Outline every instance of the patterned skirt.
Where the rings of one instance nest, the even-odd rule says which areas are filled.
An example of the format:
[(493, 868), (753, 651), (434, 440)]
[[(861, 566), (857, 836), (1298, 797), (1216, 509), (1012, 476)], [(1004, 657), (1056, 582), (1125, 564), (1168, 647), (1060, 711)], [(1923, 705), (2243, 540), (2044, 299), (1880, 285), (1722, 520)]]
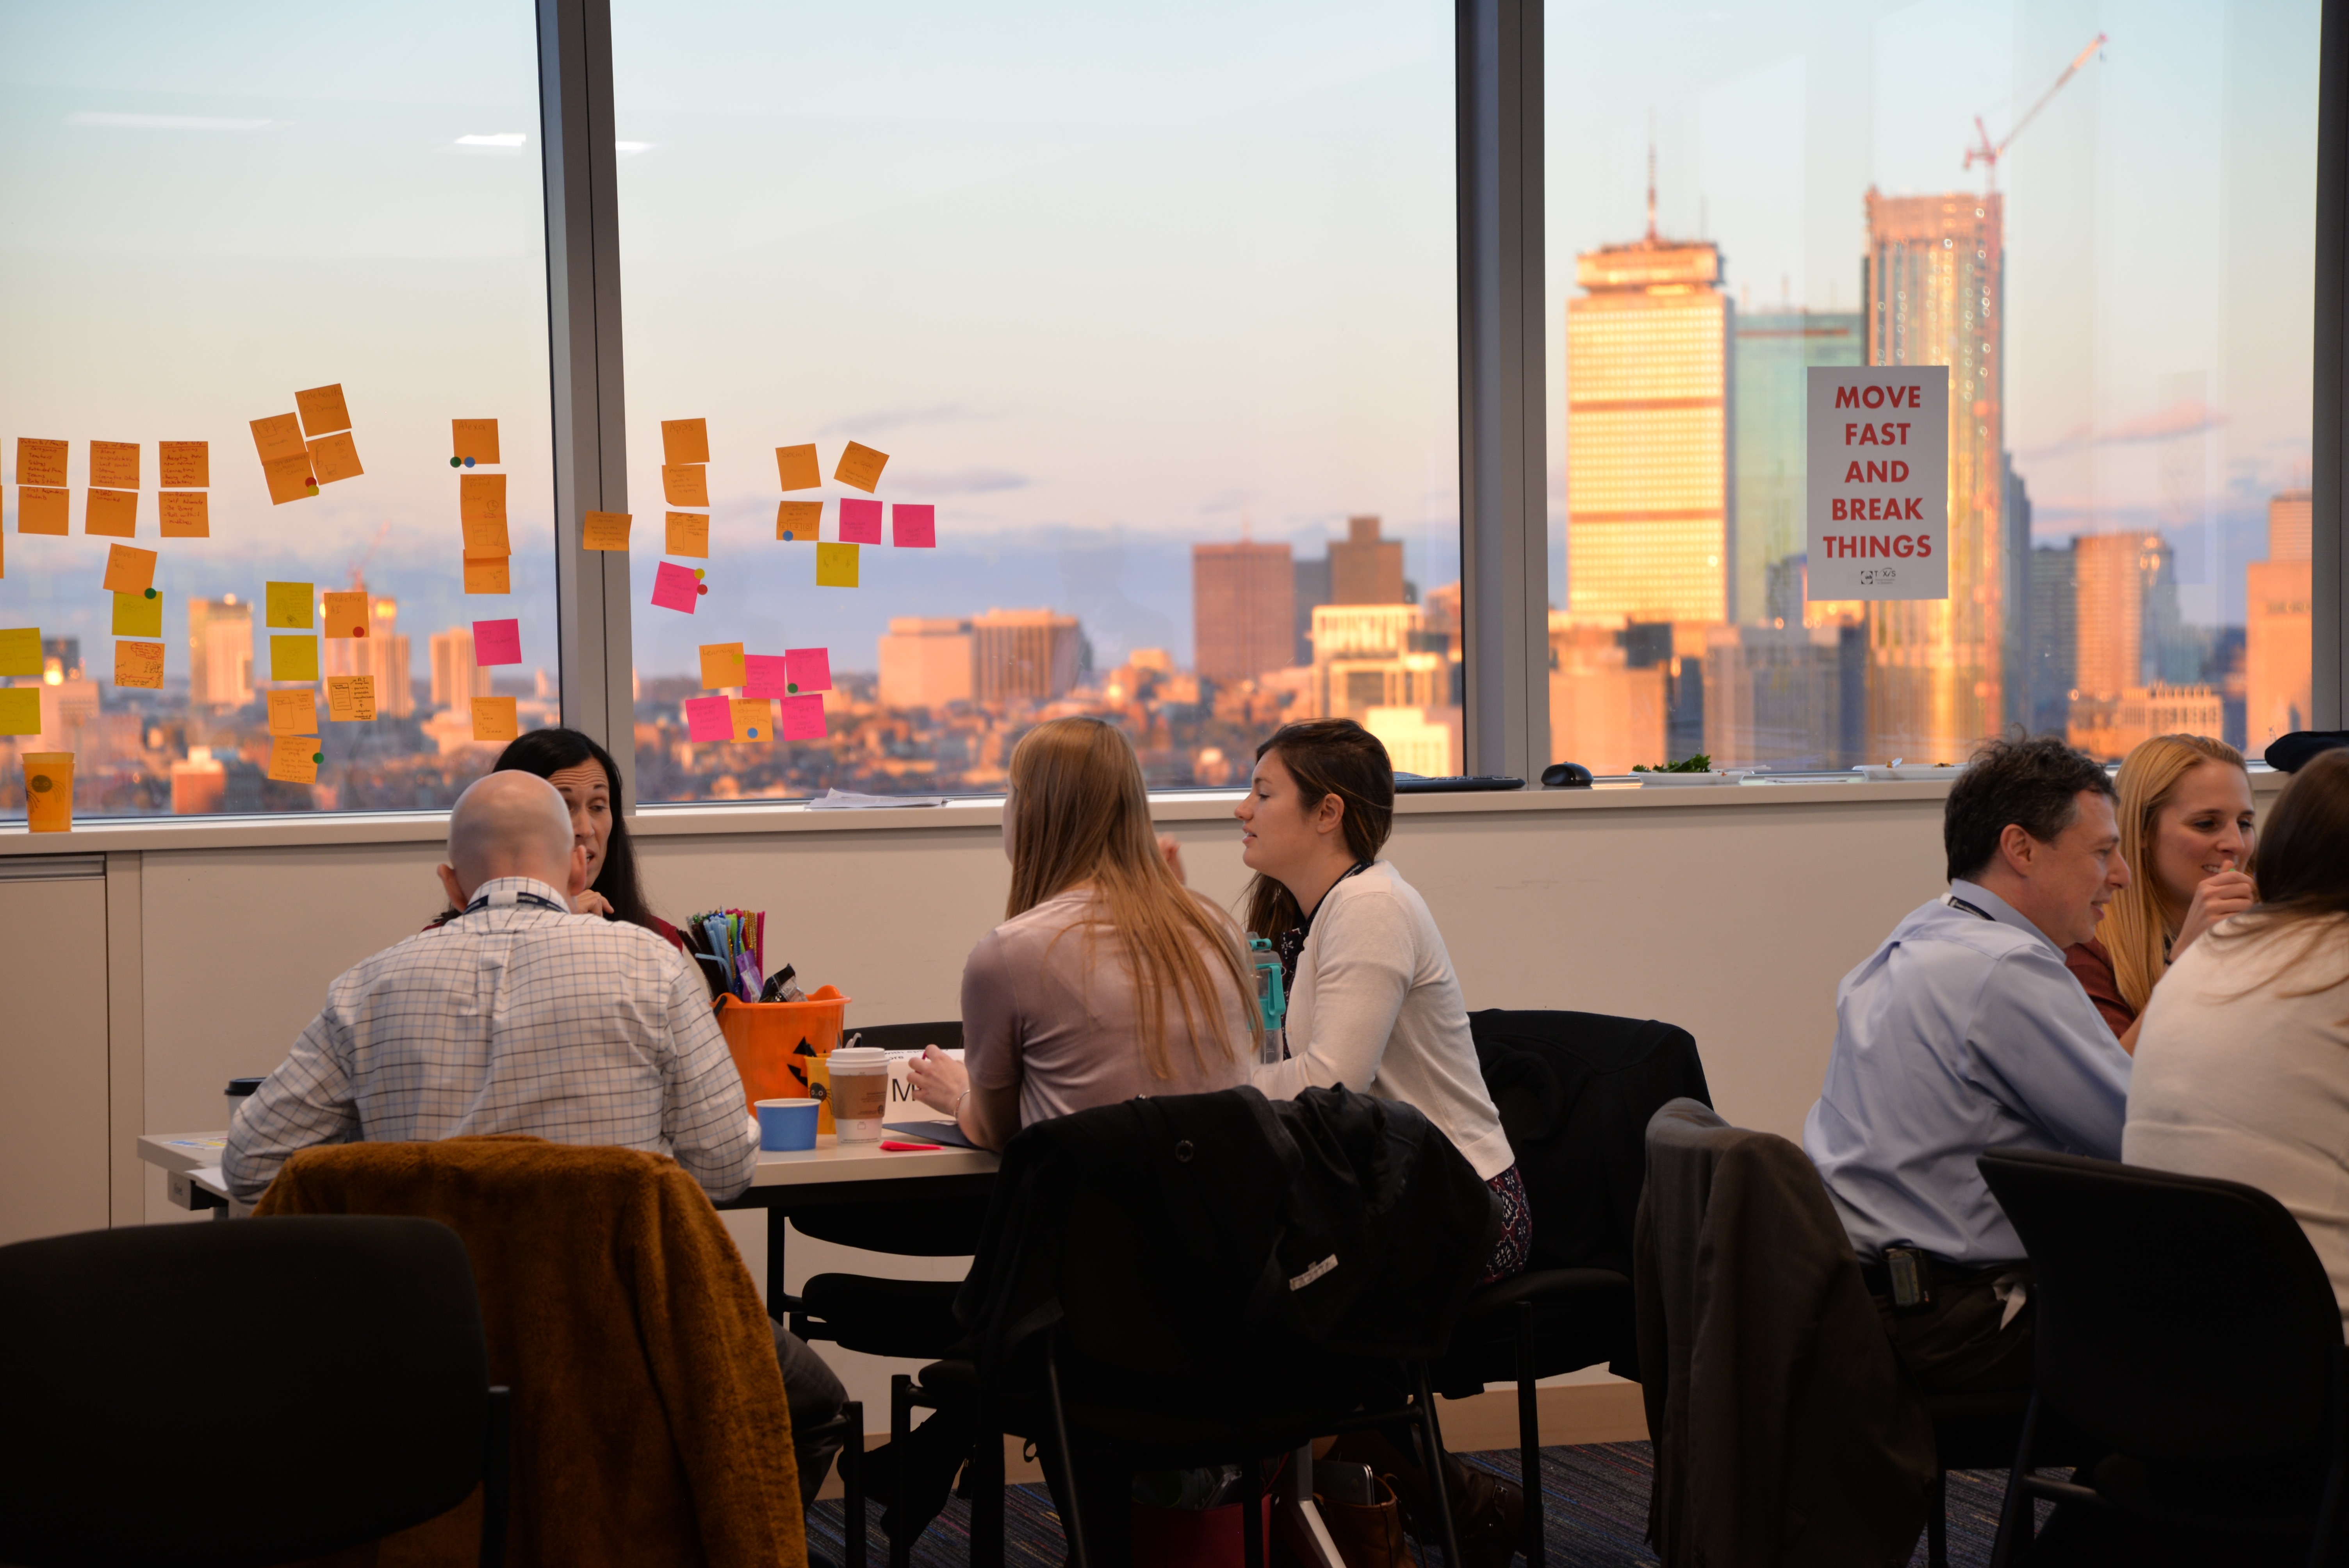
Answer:
[(1515, 1164), (1489, 1181), (1488, 1185), (1502, 1206), (1503, 1230), (1492, 1251), (1479, 1284), (1489, 1284), (1524, 1273), (1530, 1261), (1531, 1227), (1530, 1212), (1525, 1184)]

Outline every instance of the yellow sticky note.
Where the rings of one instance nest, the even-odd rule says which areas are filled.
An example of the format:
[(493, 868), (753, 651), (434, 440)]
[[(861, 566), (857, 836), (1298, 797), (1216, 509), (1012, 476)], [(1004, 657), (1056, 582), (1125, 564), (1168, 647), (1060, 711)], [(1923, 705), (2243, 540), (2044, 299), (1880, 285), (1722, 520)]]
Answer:
[(680, 466), (669, 465), (661, 469), (664, 500), (671, 506), (708, 507), (710, 503), (709, 500), (705, 468), (700, 466)]
[(70, 752), (26, 752), (21, 757), (25, 769), (29, 831), (63, 831), (71, 830), (75, 754)]
[(588, 550), (626, 552), (628, 548), (632, 514), (603, 511), (589, 511), (584, 514), (582, 527), (582, 548)]
[(874, 490), (889, 455), (852, 441), (847, 446), (836, 467), (834, 477), (838, 481), (869, 492)]
[(266, 582), (264, 585), (265, 624), (268, 627), (307, 630), (312, 627), (315, 584), (310, 583)]
[(209, 538), (208, 494), (203, 490), (172, 491), (159, 492), (160, 532), (162, 538)]
[(271, 759), (266, 776), (273, 780), (295, 783), (316, 782), (318, 765), (323, 757), (322, 744), (315, 735), (283, 735), (273, 738)]
[(209, 486), (208, 441), (161, 441), (160, 445), (160, 484), (165, 488), (204, 488)]
[(816, 446), (812, 443), (778, 448), (775, 451), (781, 490), (790, 490), (821, 487), (822, 480)]
[(666, 514), (667, 553), (670, 555), (706, 558), (709, 554), (709, 517), (705, 514), (671, 511)]
[(38, 686), (0, 689), (0, 736), (37, 735), (42, 730)]
[(738, 741), (769, 742), (775, 738), (772, 700), (765, 698), (733, 698), (730, 705), (733, 728), (733, 738)]
[(318, 488), (313, 481), (308, 454), (305, 450), (288, 457), (264, 461), (264, 469), (269, 495), (273, 505), (285, 504), (318, 493)]
[(309, 635), (271, 635), (270, 642), (270, 680), (277, 682), (316, 682), (319, 677), (318, 638)]
[[(0, 676), (39, 676), (43, 672), (43, 659), (39, 629), (35, 627), (0, 629)], [(736, 645), (738, 657), (741, 645)]]
[(135, 536), (138, 491), (92, 489), (86, 492), (85, 533), (91, 535), (129, 538)]
[(669, 466), (705, 464), (709, 460), (706, 423), (706, 418), (663, 421), (661, 426), (664, 446), (664, 462)]
[(157, 551), (117, 544), (109, 547), (108, 562), (101, 586), (107, 591), (120, 593), (142, 593), (152, 586), (158, 558)]
[(308, 448), (312, 474), (320, 484), (337, 482), (358, 476), (364, 473), (350, 432), (344, 431), (313, 441)]
[(306, 461), (306, 447), (298, 416), (289, 413), (250, 421), (258, 456), (264, 465), (277, 460), (299, 458)]
[(322, 627), (326, 637), (340, 639), (365, 638), (367, 634), (368, 594), (362, 591), (328, 591), (323, 596)]
[(858, 586), (860, 546), (854, 543), (819, 542), (816, 548), (816, 580), (819, 586), (854, 588)]
[(351, 423), (340, 384), (335, 384), (295, 393), (303, 434), (311, 438), (348, 429)]
[(140, 487), (140, 449), (139, 443), (99, 440), (90, 441), (90, 485), (113, 489), (135, 490)]
[(373, 676), (343, 676), (326, 677), (329, 717), (337, 722), (362, 722), (375, 720), (377, 714)]
[(65, 440), (19, 438), (17, 444), (17, 482), (21, 485), (62, 487), (68, 483), (67, 473), (68, 442)]
[(502, 517), (493, 520), (466, 519), (461, 522), (464, 550), (469, 556), (503, 555), (512, 553), (506, 520)]
[(115, 685), (119, 686), (160, 689), (163, 683), (165, 644), (159, 642), (121, 640), (116, 643)]
[(452, 456), (460, 459), (469, 458), (481, 464), (496, 464), (501, 461), (498, 420), (494, 418), (452, 419)]
[[(745, 644), (739, 642), (699, 645), (702, 687), (712, 689), (744, 685), (747, 677), (744, 662)], [(23, 673), (38, 674), (38, 645), (36, 633), (34, 669)]]
[(291, 688), (266, 692), (268, 730), (273, 736), (317, 735), (316, 692), (312, 686)]
[(487, 742), (502, 742), (513, 740), (518, 734), (517, 698), (512, 696), (474, 696), (471, 703), (474, 740)]
[(460, 520), (467, 521), (505, 521), (506, 516), (506, 475), (469, 473), (460, 476)]
[(159, 593), (150, 596), (144, 593), (118, 593), (113, 595), (111, 631), (115, 636), (158, 637), (161, 635), (162, 596)]
[(506, 594), (511, 593), (510, 555), (478, 555), (469, 554), (463, 560), (463, 593), (470, 594)]
[(819, 501), (786, 501), (780, 502), (777, 516), (776, 536), (779, 541), (812, 542), (817, 541), (823, 505)]
[(69, 532), (69, 490), (26, 485), (19, 488), (19, 533), (64, 536)]

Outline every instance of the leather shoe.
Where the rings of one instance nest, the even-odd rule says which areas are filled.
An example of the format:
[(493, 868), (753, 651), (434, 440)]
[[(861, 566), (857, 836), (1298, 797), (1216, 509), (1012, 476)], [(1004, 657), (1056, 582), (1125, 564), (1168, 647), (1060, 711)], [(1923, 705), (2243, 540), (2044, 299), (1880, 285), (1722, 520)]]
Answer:
[[(1444, 1462), (1447, 1499), (1466, 1568), (1506, 1568), (1522, 1543), (1525, 1496), (1519, 1484), (1468, 1465), (1446, 1453)], [(1397, 1448), (1376, 1429), (1342, 1435), (1328, 1458), (1369, 1465), (1374, 1474), (1389, 1479), (1400, 1501), (1404, 1528), (1424, 1543), (1441, 1532), (1425, 1472), (1414, 1456)]]

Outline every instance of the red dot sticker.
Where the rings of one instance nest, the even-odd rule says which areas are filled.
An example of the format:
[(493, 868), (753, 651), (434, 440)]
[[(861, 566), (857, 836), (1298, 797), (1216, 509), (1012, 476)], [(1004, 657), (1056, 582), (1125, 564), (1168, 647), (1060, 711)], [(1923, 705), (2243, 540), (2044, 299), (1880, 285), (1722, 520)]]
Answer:
[(698, 583), (697, 586), (697, 594), (705, 595), (709, 593), (709, 586), (705, 583)]
[(367, 634), (367, 630), (364, 624), (360, 624), (354, 627), (352, 635), (357, 638), (364, 638)]

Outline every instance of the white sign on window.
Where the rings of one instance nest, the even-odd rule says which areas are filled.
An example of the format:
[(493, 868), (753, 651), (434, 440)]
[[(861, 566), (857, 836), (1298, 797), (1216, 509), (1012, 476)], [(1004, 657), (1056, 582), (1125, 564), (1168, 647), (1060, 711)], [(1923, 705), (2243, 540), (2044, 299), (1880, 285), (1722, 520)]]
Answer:
[(1812, 600), (1930, 600), (1948, 597), (1949, 367), (1945, 366), (1819, 366), (1807, 371), (1807, 597)]

